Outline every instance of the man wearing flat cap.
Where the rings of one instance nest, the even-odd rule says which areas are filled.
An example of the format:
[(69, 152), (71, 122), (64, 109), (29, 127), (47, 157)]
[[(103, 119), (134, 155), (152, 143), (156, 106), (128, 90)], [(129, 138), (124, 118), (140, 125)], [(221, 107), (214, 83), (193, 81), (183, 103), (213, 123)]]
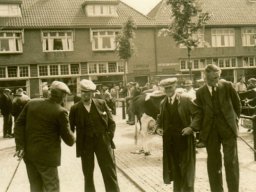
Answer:
[[(162, 134), (163, 138), (163, 178), (165, 184), (170, 184), (173, 180), (173, 187), (175, 192), (194, 192), (195, 164), (195, 148), (193, 131), (198, 130), (200, 124), (198, 120), (198, 111), (197, 106), (193, 103), (192, 99), (189, 95), (176, 92), (177, 78), (168, 78), (160, 81), (160, 86), (164, 87), (165, 92), (167, 96), (160, 102), (160, 113), (157, 119), (157, 125), (158, 129), (157, 132)], [(194, 120), (190, 121), (193, 116)]]
[(61, 138), (67, 145), (72, 146), (75, 141), (74, 136), (70, 128), (68, 118), (68, 111), (61, 106), (66, 96), (70, 91), (67, 85), (59, 81), (55, 81), (51, 84), (50, 91), (50, 98), (39, 98), (30, 100), (25, 106), (15, 123), (14, 129), (16, 146), (16, 155), (20, 159), (24, 157), (24, 159), (30, 184), (30, 192), (41, 192), (50, 191), (59, 192), (59, 180), (57, 167), (61, 164)]
[(113, 141), (114, 134), (116, 125), (112, 117), (110, 110), (107, 105), (105, 101), (101, 99), (93, 98), (93, 95), (96, 90), (96, 85), (91, 81), (86, 79), (80, 80), (81, 97), (81, 101), (75, 104), (71, 108), (69, 118), (72, 131), (76, 131), (77, 139), (76, 145), (77, 157), (81, 157), (82, 168), (84, 176), (84, 192), (95, 192), (95, 187), (93, 179), (94, 165), (94, 155), (96, 155), (98, 163), (102, 173), (104, 180), (105, 187), (106, 191), (113, 192), (120, 192), (117, 179), (116, 168), (114, 153), (113, 149), (115, 148)]

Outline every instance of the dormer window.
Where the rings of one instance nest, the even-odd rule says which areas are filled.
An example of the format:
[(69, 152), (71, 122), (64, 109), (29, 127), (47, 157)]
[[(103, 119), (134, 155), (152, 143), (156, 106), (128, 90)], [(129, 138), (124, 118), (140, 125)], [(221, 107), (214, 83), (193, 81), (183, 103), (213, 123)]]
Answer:
[(0, 17), (21, 17), (21, 12), (20, 5), (19, 3), (15, 4), (16, 3), (11, 4), (5, 3), (0, 3)]
[(83, 3), (85, 14), (89, 17), (117, 17), (117, 6), (119, 2), (118, 0), (112, 0), (108, 1), (98, 0), (90, 1), (92, 0), (86, 0), (84, 4)]

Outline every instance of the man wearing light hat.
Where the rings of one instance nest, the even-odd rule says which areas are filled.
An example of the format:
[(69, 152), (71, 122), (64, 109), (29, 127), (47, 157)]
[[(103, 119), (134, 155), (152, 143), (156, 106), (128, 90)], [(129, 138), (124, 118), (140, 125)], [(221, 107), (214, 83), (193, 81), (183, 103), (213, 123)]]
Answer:
[(70, 91), (67, 85), (59, 81), (55, 81), (51, 84), (50, 91), (50, 97), (46, 99), (45, 98), (33, 99), (26, 104), (15, 123), (14, 129), (16, 146), (16, 154), (20, 159), (24, 157), (24, 159), (30, 184), (30, 192), (36, 192), (51, 191), (58, 192), (60, 191), (59, 186), (58, 167), (61, 162), (61, 138), (67, 145), (72, 146), (75, 141), (74, 136), (69, 126), (68, 115), (68, 111), (61, 106), (66, 96)]
[[(157, 121), (158, 133), (162, 133), (163, 137), (163, 178), (165, 184), (170, 184), (172, 180), (173, 182), (174, 191), (194, 192), (195, 164), (195, 148), (193, 130), (199, 130), (199, 121), (197, 121), (198, 111), (197, 107), (192, 101), (191, 97), (186, 94), (177, 94), (176, 91), (177, 82), (177, 78), (168, 78), (160, 81), (160, 86), (164, 87), (165, 92), (167, 96), (161, 101), (160, 108), (160, 113), (158, 116)], [(192, 123), (191, 121), (191, 117), (195, 117)]]
[(77, 157), (81, 157), (82, 168), (84, 176), (84, 192), (95, 192), (95, 188), (93, 179), (94, 163), (94, 154), (96, 155), (98, 163), (103, 175), (106, 191), (113, 192), (120, 192), (117, 179), (115, 160), (114, 153), (113, 149), (115, 148), (113, 141), (114, 134), (116, 125), (112, 117), (110, 110), (106, 104), (105, 100), (93, 98), (93, 95), (96, 90), (96, 85), (91, 81), (86, 79), (80, 80), (81, 97), (81, 101), (75, 104), (71, 107), (70, 112), (69, 118), (72, 131), (76, 131), (77, 138), (76, 147), (77, 153)]

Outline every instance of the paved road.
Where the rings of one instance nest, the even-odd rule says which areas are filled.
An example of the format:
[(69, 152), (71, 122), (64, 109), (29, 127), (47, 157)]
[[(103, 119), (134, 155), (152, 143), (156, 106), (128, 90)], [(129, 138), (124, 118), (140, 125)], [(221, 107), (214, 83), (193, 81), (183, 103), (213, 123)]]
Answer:
[[(117, 128), (115, 137), (115, 141), (117, 148), (115, 152), (116, 156), (117, 165), (122, 171), (122, 172), (118, 171), (118, 176), (121, 192), (137, 192), (141, 191), (152, 192), (166, 192), (172, 191), (172, 185), (164, 185), (162, 179), (162, 144), (161, 137), (157, 136), (153, 136), (151, 141), (152, 151), (152, 155), (146, 157), (143, 155), (132, 154), (131, 152), (137, 149), (137, 147), (134, 143), (134, 126), (130, 126), (125, 123), (125, 120), (122, 119), (121, 108), (116, 111), (118, 115), (114, 117), (117, 123)], [(75, 147), (70, 147), (63, 145), (62, 156), (62, 164), (59, 168), (60, 182), (62, 192), (76, 192), (83, 191), (83, 177), (80, 160), (75, 157)], [(240, 140), (238, 140), (238, 144), (240, 164), (241, 182), (240, 181), (241, 188), (240, 192), (256, 192), (256, 184), (255, 180), (256, 176), (256, 164), (253, 160), (253, 152)], [(14, 139), (3, 139), (1, 129), (0, 131), (0, 166), (2, 170), (0, 172), (0, 192), (4, 192), (7, 185), (17, 164), (17, 160), (12, 157), (14, 153)], [(195, 184), (195, 192), (205, 192), (210, 191), (208, 181), (206, 167), (206, 153), (205, 149), (199, 149), (197, 155), (197, 162)], [(29, 191), (29, 185), (24, 164), (22, 161), (11, 186), (8, 192), (25, 192)], [(97, 191), (101, 192), (105, 191), (99, 168), (96, 165), (95, 176), (95, 180)], [(245, 131), (245, 129), (240, 129), (240, 135), (244, 137), (253, 146), (252, 138), (252, 134)], [(132, 182), (129, 181), (126, 176), (130, 177), (135, 182), (145, 190), (141, 190), (135, 187)], [(2, 125), (2, 118), (0, 118), (0, 125)], [(125, 175), (122, 174), (124, 171)]]

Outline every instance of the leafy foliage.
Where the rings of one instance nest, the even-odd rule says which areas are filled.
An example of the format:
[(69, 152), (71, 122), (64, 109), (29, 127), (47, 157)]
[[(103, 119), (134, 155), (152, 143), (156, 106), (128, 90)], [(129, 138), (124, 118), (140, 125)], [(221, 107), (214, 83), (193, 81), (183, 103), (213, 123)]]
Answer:
[(117, 47), (118, 54), (120, 59), (128, 60), (131, 57), (134, 52), (135, 47), (134, 44), (133, 40), (135, 37), (135, 29), (137, 28), (135, 23), (133, 19), (131, 18), (132, 17), (128, 18), (127, 22), (124, 23), (121, 33), (116, 37)]
[(166, 0), (167, 4), (171, 5), (172, 17), (172, 22), (170, 26), (166, 29), (161, 30), (160, 33), (165, 35), (167, 34), (172, 36), (176, 42), (178, 44), (182, 44), (188, 48), (190, 50), (193, 48), (198, 46), (201, 40), (197, 38), (196, 38), (192, 35), (196, 33), (202, 28), (210, 18), (210, 14), (207, 12), (202, 12), (201, 5), (200, 7), (200, 2), (197, 0)]

